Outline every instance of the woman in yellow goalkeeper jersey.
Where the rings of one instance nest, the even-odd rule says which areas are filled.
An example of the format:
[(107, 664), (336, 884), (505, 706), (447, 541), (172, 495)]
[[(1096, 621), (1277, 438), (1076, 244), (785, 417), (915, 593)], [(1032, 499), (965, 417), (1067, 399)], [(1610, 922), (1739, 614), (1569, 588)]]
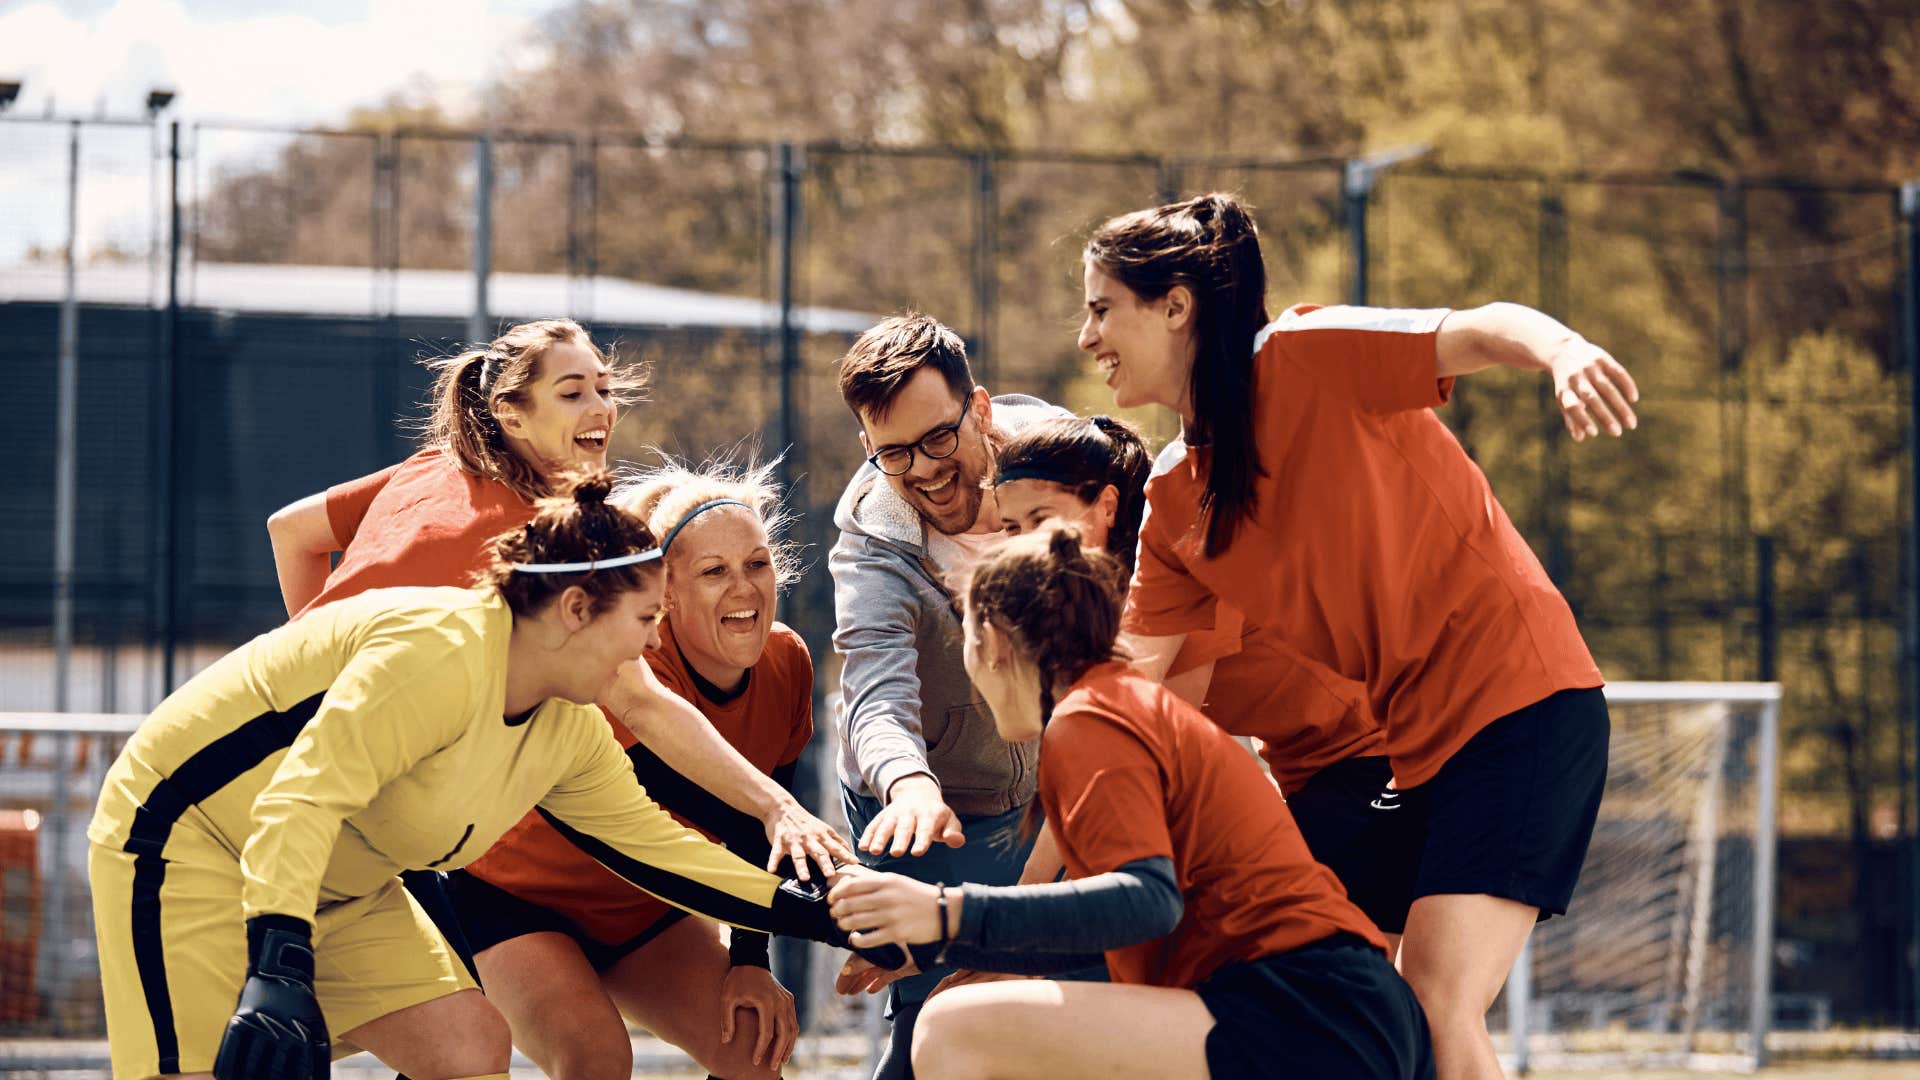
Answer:
[(168, 697), (139, 729), (110, 771), (90, 828), (90, 869), (115, 1077), (213, 1073), (220, 1080), (325, 1077), (330, 1058), (364, 1048), (417, 1080), (506, 1076), (510, 1052), (507, 1026), (398, 882), (401, 869), (463, 867), (535, 806), (567, 838), (627, 880), (689, 910), (740, 926), (842, 943), (818, 894), (749, 865), (676, 822), (647, 798), (605, 720), (589, 703), (620, 667), (657, 642), (665, 583), (654, 538), (640, 519), (605, 503), (610, 480), (599, 472), (542, 505), (530, 523), (495, 540), (493, 565), (477, 589), (379, 589), (320, 609), (236, 649)]

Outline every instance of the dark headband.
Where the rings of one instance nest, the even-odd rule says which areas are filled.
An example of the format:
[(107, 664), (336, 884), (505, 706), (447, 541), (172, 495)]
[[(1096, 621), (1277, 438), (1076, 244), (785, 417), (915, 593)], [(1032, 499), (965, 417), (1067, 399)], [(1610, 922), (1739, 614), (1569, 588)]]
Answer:
[(1068, 486), (1073, 486), (1079, 483), (1079, 479), (1061, 470), (1037, 466), (1017, 465), (1013, 467), (1002, 469), (996, 473), (993, 483), (995, 487), (1014, 480), (1044, 480)]

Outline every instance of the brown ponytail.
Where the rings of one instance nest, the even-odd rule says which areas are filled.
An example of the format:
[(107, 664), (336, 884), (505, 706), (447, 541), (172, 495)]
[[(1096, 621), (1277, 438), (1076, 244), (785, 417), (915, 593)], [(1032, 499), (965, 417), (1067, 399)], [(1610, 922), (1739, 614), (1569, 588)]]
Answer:
[(1093, 666), (1114, 658), (1125, 578), (1118, 560), (1101, 550), (1082, 550), (1079, 529), (1062, 525), (1011, 538), (982, 558), (972, 571), (967, 593), (970, 618), (993, 621), (1009, 633), (1017, 650), (1034, 661), (1041, 675), (1043, 720), (1051, 717), (1054, 686), (1072, 683)]
[(567, 573), (517, 573), (516, 564), (560, 564), (603, 560), (646, 551), (658, 545), (643, 519), (606, 501), (613, 486), (612, 473), (595, 468), (563, 484), (561, 493), (537, 500), (534, 518), (525, 526), (501, 534), (493, 540), (491, 564), (477, 575), (477, 583), (501, 594), (517, 617), (538, 613), (570, 586), (580, 586), (590, 595), (594, 615), (604, 610), (621, 594), (645, 587), (664, 571), (660, 560)]
[(1189, 200), (1135, 212), (1108, 221), (1093, 233), (1083, 251), (1084, 258), (1145, 301), (1159, 300), (1178, 284), (1192, 291), (1196, 305), (1196, 353), (1188, 384), (1195, 422), (1185, 434), (1189, 445), (1212, 445), (1211, 466), (1200, 510), (1208, 516), (1204, 553), (1213, 557), (1226, 547), (1253, 506), (1255, 478), (1266, 473), (1257, 459), (1253, 428), (1252, 362), (1254, 337), (1269, 320), (1264, 298), (1266, 282), (1255, 223), (1231, 194), (1213, 193)]
[[(1071, 526), (1049, 526), (1008, 540), (976, 563), (967, 587), (968, 617), (997, 624), (1008, 633), (1016, 650), (1033, 661), (1040, 671), (1042, 724), (1050, 720), (1055, 706), (1055, 687), (1072, 683), (1094, 666), (1114, 658), (1126, 578), (1118, 560), (1104, 551), (1082, 549), (1079, 531)], [(1043, 806), (1038, 798), (1031, 801), (1017, 831), (1023, 841), (1031, 840), (1044, 822)]]
[(540, 378), (542, 357), (556, 345), (572, 344), (588, 350), (608, 366), (610, 389), (617, 410), (642, 399), (647, 380), (644, 369), (622, 363), (594, 343), (584, 328), (572, 319), (560, 318), (517, 324), (485, 346), (426, 361), (437, 375), (431, 396), (433, 409), (425, 424), (425, 446), (446, 452), (464, 473), (500, 481), (529, 502), (553, 493), (553, 483), (533, 464), (512, 451), (505, 439), (494, 411), (504, 403), (526, 408), (528, 387)]

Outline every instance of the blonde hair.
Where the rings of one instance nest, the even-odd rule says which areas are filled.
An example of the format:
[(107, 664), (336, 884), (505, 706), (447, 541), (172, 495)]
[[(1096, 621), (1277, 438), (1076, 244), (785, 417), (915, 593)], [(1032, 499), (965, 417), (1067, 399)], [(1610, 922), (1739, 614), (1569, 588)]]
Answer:
[(715, 500), (733, 500), (746, 504), (766, 530), (777, 584), (783, 590), (799, 579), (799, 547), (785, 537), (793, 516), (781, 502), (781, 492), (774, 478), (781, 459), (756, 465), (750, 458), (740, 463), (727, 456), (715, 457), (694, 468), (662, 453), (661, 464), (623, 476), (610, 501), (644, 520), (655, 535), (665, 538), (696, 507)]
[(541, 358), (554, 346), (572, 344), (588, 350), (609, 368), (609, 389), (616, 411), (643, 399), (648, 377), (641, 366), (623, 364), (594, 343), (587, 331), (571, 318), (557, 318), (514, 325), (487, 345), (426, 361), (437, 377), (431, 395), (432, 411), (424, 424), (424, 445), (448, 454), (463, 473), (499, 481), (529, 502), (556, 493), (556, 483), (508, 447), (494, 410), (503, 402), (525, 409), (527, 401), (526, 389), (539, 378)]

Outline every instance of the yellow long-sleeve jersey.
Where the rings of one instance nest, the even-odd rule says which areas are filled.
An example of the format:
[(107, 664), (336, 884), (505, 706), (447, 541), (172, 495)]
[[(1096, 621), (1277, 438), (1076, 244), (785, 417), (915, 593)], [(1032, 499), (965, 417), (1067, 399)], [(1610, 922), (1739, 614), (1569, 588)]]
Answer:
[(171, 694), (140, 727), (109, 771), (88, 835), (95, 843), (164, 861), (175, 830), (192, 829), (213, 838), (242, 864), (244, 915), (281, 914), (312, 920), (320, 907), (369, 894), (403, 869), (447, 869), (474, 860), (535, 805), (567, 837), (635, 885), (699, 914), (759, 930), (832, 938), (823, 903), (795, 904), (776, 878), (677, 823), (647, 797), (601, 714), (591, 706), (550, 699), (526, 717), (503, 717), (511, 610), (492, 592), (438, 588), (376, 590), (318, 609), (235, 650)]

